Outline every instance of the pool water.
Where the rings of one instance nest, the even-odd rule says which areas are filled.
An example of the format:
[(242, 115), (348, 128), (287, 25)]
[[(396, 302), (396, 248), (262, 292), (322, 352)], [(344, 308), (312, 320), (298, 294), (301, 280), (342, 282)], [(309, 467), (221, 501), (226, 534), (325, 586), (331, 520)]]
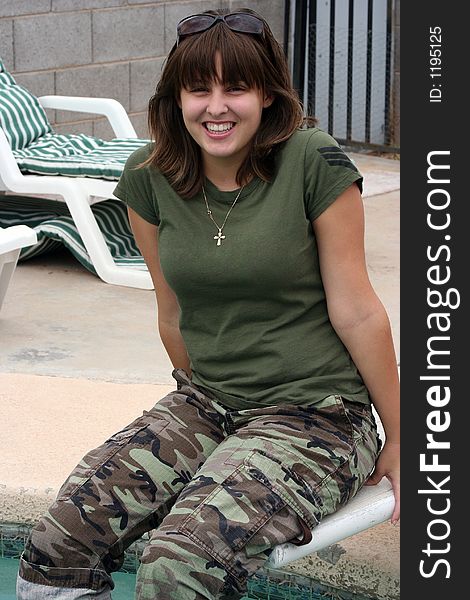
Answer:
[[(18, 560), (11, 558), (0, 558), (0, 600), (16, 600), (16, 594), (15, 590), (16, 584), (16, 579), (18, 568)], [(113, 579), (115, 583), (115, 588), (112, 593), (113, 600), (132, 600), (134, 593), (136, 575), (132, 573), (117, 572), (113, 574)]]

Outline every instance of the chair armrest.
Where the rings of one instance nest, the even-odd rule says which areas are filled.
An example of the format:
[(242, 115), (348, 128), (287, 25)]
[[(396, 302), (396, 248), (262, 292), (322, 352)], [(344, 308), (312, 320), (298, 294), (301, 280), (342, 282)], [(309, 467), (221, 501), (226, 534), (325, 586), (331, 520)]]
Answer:
[(0, 228), (0, 254), (5, 254), (13, 250), (17, 250), (37, 243), (37, 234), (33, 229), (25, 225), (19, 225), (15, 226), (12, 226), (5, 229)]
[(65, 96), (43, 96), (38, 98), (41, 105), (46, 108), (104, 115), (107, 117), (117, 138), (138, 138), (135, 130), (123, 106), (117, 100), (106, 98), (78, 97)]
[(2, 182), (7, 186), (7, 188), (12, 186), (12, 182), (23, 177), (16, 162), (9, 143), (4, 132), (0, 126), (0, 190), (3, 189)]

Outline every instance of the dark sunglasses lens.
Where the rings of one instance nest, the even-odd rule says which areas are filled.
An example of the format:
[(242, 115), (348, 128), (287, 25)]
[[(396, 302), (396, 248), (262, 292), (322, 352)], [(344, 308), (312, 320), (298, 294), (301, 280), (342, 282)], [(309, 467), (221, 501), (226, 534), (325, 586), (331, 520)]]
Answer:
[(262, 21), (253, 15), (242, 13), (233, 13), (226, 16), (225, 20), (228, 26), (232, 29), (240, 32), (254, 34), (258, 34), (258, 35), (263, 33), (263, 25)]
[(180, 36), (190, 35), (196, 33), (201, 32), (209, 28), (213, 24), (215, 17), (208, 15), (197, 15), (188, 18), (180, 22), (177, 27), (177, 35)]

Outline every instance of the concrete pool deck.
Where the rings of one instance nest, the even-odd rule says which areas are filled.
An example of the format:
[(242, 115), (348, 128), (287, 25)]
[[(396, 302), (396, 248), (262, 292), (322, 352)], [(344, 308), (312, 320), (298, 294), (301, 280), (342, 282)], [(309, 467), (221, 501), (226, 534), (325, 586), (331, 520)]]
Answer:
[[(4, 435), (0, 439), (0, 522), (34, 523), (52, 501), (61, 483), (83, 454), (150, 407), (173, 387), (170, 364), (156, 330), (156, 310), (153, 292), (107, 285), (88, 272), (66, 252), (37, 258), (18, 265), (0, 313), (0, 402)], [(287, 569), (341, 589), (390, 600), (399, 598), (399, 528), (387, 522), (292, 564)], [(399, 161), (354, 153), (353, 157), (365, 177), (366, 249), (370, 277), (389, 314), (398, 358), (399, 351)]]

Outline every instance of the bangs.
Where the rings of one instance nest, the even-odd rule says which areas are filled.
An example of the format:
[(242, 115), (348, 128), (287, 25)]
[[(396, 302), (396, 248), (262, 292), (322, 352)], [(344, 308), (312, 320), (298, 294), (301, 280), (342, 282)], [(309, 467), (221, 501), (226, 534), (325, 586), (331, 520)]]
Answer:
[(234, 32), (224, 24), (220, 23), (203, 33), (191, 35), (181, 41), (178, 48), (177, 87), (177, 93), (183, 88), (188, 89), (195, 84), (209, 84), (217, 79), (216, 62), (217, 55), (221, 56), (222, 79), (220, 83), (227, 85), (244, 82), (249, 88), (256, 88), (265, 91), (265, 81), (262, 56), (263, 48), (256, 40), (254, 35)]

